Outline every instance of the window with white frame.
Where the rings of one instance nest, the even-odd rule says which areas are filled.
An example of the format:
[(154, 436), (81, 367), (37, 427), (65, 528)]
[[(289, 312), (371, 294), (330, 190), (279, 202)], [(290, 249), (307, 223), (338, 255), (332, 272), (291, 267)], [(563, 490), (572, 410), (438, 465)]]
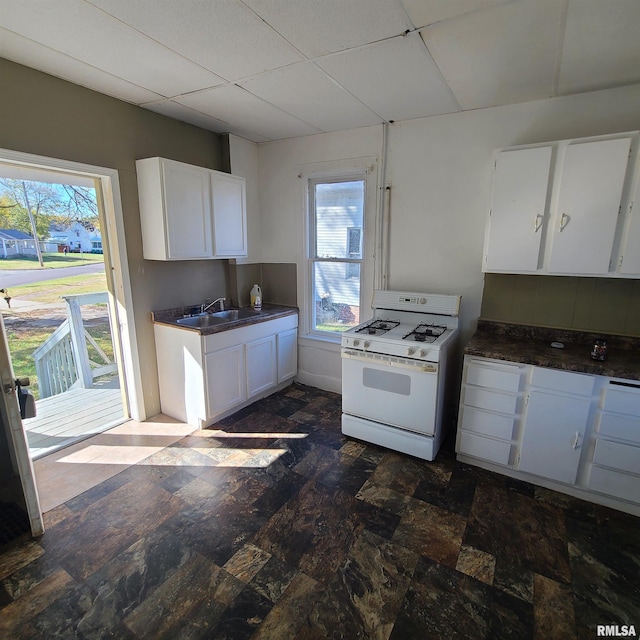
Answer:
[(363, 247), (365, 212), (365, 176), (361, 175), (309, 180), (309, 217), (310, 241), (309, 248), (311, 328), (312, 332), (341, 332), (359, 323), (364, 258)]

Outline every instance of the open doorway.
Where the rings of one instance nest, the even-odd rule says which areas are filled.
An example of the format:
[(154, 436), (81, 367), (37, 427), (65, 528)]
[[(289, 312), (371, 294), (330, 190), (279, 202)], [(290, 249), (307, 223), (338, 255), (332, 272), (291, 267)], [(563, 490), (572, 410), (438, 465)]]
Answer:
[(105, 217), (98, 195), (101, 184), (94, 178), (69, 173), (65, 174), (0, 162), (0, 286), (4, 300), (2, 311), (13, 368), (18, 377), (30, 380), (29, 391), (35, 399), (36, 416), (22, 415), (30, 453), (34, 460), (121, 423), (128, 418), (126, 391), (121, 375), (119, 345), (106, 275), (102, 233)]
[[(20, 168), (89, 179), (95, 186), (95, 194), (100, 213), (101, 237), (107, 293), (108, 313), (114, 339), (114, 353), (120, 353), (120, 358), (115, 358), (118, 369), (118, 379), (126, 398), (127, 415), (137, 420), (146, 420), (144, 407), (139, 363), (134, 324), (130, 319), (133, 307), (128, 268), (118, 172), (113, 169), (106, 168), (0, 149), (0, 163)], [(20, 414), (16, 409), (18, 405), (10, 358), (8, 353), (0, 353), (0, 376), (3, 381), (3, 402), (8, 408), (3, 417), (3, 428), (10, 437), (5, 438), (10, 449), (9, 454), (27, 497), (27, 506), (34, 536), (42, 533), (41, 518), (33, 468), (26, 444), (26, 435)], [(6, 344), (6, 334), (4, 323), (0, 322), (0, 339)]]

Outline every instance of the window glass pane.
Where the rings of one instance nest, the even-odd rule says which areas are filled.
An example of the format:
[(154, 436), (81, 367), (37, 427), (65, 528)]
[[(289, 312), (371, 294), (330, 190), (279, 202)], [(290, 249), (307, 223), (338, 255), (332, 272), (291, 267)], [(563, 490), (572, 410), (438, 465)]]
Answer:
[(323, 331), (344, 331), (355, 325), (359, 324), (360, 284), (360, 265), (356, 263), (336, 262), (314, 262), (313, 267), (315, 314), (314, 330)]
[(362, 238), (363, 218), (364, 184), (363, 180), (346, 182), (324, 183), (315, 185), (315, 207), (316, 257), (325, 258), (347, 258), (358, 259), (362, 257)]

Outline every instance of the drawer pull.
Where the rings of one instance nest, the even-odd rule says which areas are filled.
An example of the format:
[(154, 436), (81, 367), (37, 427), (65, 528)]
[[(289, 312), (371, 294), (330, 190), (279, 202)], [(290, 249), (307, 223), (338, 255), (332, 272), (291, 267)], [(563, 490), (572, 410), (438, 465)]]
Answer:
[(614, 385), (618, 386), (631, 388), (640, 390), (640, 384), (635, 384), (630, 382), (610, 381), (610, 385)]

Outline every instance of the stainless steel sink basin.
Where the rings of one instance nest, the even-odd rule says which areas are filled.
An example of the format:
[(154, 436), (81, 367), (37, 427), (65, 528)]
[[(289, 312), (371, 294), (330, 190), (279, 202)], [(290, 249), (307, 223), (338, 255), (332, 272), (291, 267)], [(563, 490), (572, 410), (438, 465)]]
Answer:
[(228, 319), (218, 318), (210, 314), (208, 315), (204, 315), (182, 318), (176, 320), (177, 324), (197, 328), (203, 328), (220, 325), (230, 321)]
[(205, 328), (219, 325), (239, 320), (253, 317), (261, 313), (251, 309), (232, 309), (218, 312), (209, 313), (191, 317), (177, 319), (176, 322), (181, 325), (197, 328)]
[(209, 314), (212, 316), (217, 318), (221, 318), (227, 320), (236, 320), (248, 318), (253, 317), (259, 314), (261, 312), (250, 309), (246, 309), (242, 308), (240, 309), (235, 309), (216, 312)]

